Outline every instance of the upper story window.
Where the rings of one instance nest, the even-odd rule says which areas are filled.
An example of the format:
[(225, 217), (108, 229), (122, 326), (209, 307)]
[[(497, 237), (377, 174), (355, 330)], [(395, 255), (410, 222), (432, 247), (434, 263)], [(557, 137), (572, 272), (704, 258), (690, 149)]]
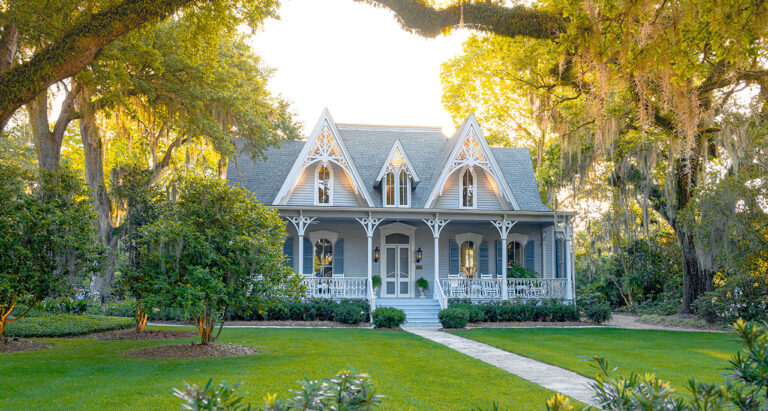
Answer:
[(410, 201), (411, 185), (409, 176), (405, 169), (401, 168), (393, 170), (387, 172), (385, 176), (385, 184), (383, 192), (384, 200), (384, 205), (388, 207), (410, 207)]
[(324, 165), (320, 165), (317, 170), (316, 177), (315, 204), (320, 205), (328, 205), (332, 204), (332, 173), (330, 168)]
[(475, 176), (473, 171), (468, 168), (466, 168), (460, 176), (460, 208), (476, 208), (475, 201)]

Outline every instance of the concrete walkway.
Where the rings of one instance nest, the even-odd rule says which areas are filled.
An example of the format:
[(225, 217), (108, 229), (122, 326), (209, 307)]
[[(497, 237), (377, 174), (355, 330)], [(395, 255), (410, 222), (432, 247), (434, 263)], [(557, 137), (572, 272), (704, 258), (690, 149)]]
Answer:
[(485, 344), (427, 327), (403, 327), (406, 331), (446, 346), (454, 350), (492, 365), (549, 389), (560, 393), (589, 405), (597, 406), (592, 397), (592, 393), (588, 386), (592, 380), (570, 371), (496, 348)]

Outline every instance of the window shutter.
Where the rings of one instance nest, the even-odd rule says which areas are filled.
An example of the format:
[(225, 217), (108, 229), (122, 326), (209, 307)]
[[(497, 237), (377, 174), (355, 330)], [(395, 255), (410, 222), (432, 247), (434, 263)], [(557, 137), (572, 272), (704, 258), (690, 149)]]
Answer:
[(335, 244), (333, 250), (333, 274), (344, 274), (344, 243), (343, 239), (338, 239)]
[(530, 270), (535, 271), (535, 241), (531, 240), (526, 243), (525, 249), (525, 268)]
[(449, 275), (459, 275), (459, 263), (460, 265), (459, 256), (459, 251), (458, 244), (453, 240), (449, 240)]
[(480, 245), (479, 254), (479, 270), (480, 274), (485, 274), (489, 273), (489, 262), (488, 241), (482, 241)]
[(503, 274), (502, 263), (502, 248), (501, 241), (499, 240), (495, 240), (496, 258), (496, 272), (497, 276), (502, 276)]
[(561, 240), (557, 239), (555, 239), (555, 263), (556, 261), (555, 268), (555, 278), (561, 278), (561, 267), (560, 248), (560, 244)]
[(294, 250), (293, 246), (294, 240), (292, 236), (289, 236), (285, 241), (283, 247), (283, 253), (288, 261), (284, 262), (287, 267), (294, 268), (293, 260), (294, 256)]
[(302, 274), (313, 274), (313, 264), (314, 266), (313, 256), (314, 254), (313, 245), (309, 239), (305, 238), (304, 243), (303, 267), (304, 273)]

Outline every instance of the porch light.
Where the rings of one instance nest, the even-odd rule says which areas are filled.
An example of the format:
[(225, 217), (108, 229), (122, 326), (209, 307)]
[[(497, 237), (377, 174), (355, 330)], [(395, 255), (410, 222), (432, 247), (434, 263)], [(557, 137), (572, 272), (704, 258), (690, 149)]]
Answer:
[(416, 262), (419, 263), (421, 262), (423, 255), (422, 249), (419, 247), (416, 252)]
[(374, 250), (373, 256), (374, 262), (379, 262), (380, 256), (380, 251), (378, 245)]

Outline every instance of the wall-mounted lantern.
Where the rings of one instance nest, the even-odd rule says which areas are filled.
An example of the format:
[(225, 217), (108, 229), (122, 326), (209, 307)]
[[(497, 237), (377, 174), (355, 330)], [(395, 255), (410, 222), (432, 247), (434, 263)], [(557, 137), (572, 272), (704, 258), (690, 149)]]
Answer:
[(419, 263), (422, 261), (423, 255), (422, 249), (419, 247), (416, 252), (416, 262)]
[(374, 250), (373, 254), (373, 258), (374, 262), (379, 262), (380, 256), (380, 251), (378, 245)]

